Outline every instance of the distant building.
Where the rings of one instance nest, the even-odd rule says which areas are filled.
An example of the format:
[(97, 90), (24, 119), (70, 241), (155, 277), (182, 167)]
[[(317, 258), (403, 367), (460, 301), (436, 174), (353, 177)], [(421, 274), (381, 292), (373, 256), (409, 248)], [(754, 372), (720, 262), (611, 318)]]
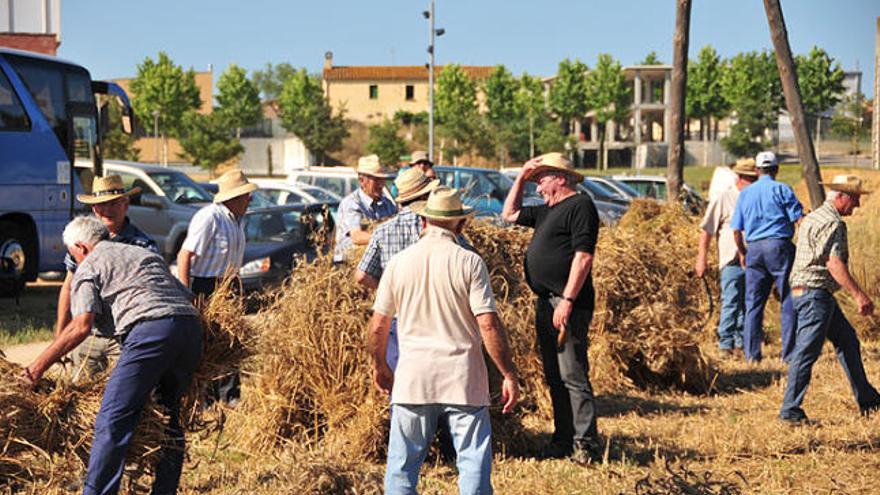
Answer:
[(0, 46), (55, 56), (61, 41), (61, 0), (0, 0)]
[[(339, 111), (344, 108), (346, 118), (366, 123), (375, 123), (387, 118), (392, 118), (399, 110), (416, 113), (429, 111), (428, 69), (424, 66), (334, 66), (332, 52), (328, 52), (325, 57), (322, 75), (324, 92), (334, 110)], [(490, 66), (462, 66), (465, 73), (478, 82), (486, 80), (494, 68)], [(442, 71), (444, 66), (435, 66), (435, 79)]]
[[(841, 102), (845, 102), (849, 99), (857, 97), (861, 92), (862, 71), (856, 70), (854, 71), (844, 71), (843, 85), (844, 89), (841, 95)], [(778, 142), (793, 142), (795, 138), (790, 118), (787, 109), (783, 107), (778, 118)], [(823, 136), (829, 132), (830, 126), (830, 120), (834, 114), (836, 107), (832, 107), (824, 110), (821, 114), (820, 128), (820, 132)], [(807, 114), (808, 123), (812, 123), (810, 130), (815, 145), (816, 133), (814, 116)]]

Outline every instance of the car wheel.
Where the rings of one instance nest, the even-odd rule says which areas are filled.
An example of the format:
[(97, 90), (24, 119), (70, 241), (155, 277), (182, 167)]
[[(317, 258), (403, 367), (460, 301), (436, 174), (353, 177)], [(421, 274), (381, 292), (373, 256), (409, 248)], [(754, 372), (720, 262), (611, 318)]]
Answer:
[[(0, 258), (4, 258), (2, 267), (4, 275), (8, 269), (15, 277), (11, 279), (0, 279), (0, 296), (9, 296), (20, 292), (24, 287), (28, 273), (28, 270), (35, 261), (35, 255), (32, 248), (33, 243), (29, 242), (28, 235), (17, 223), (2, 221), (0, 225)], [(6, 266), (7, 262), (12, 266)]]

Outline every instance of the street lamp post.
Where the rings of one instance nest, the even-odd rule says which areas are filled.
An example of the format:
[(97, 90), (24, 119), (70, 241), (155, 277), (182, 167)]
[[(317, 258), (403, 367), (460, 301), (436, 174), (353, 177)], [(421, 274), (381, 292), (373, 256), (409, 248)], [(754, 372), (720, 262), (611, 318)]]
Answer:
[(152, 112), (154, 120), (154, 129), (155, 149), (156, 163), (159, 165), (160, 161), (158, 127), (158, 122), (160, 111), (157, 109)]
[(434, 52), (435, 40), (435, 36), (442, 36), (445, 32), (444, 28), (435, 29), (435, 13), (434, 0), (430, 1), (430, 10), (422, 12), (423, 16), (429, 21), (429, 41), (428, 52), (430, 56), (428, 65), (429, 75), (429, 133), (428, 131), (429, 140), (428, 153), (430, 161), (434, 162), (434, 66), (435, 56)]

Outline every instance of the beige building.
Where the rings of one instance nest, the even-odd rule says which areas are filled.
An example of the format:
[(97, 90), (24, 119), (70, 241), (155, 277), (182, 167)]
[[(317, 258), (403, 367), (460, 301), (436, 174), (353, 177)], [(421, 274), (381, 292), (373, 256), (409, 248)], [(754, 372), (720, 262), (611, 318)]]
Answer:
[[(397, 111), (406, 111), (414, 113), (427, 112), (429, 108), (428, 69), (424, 66), (334, 66), (331, 51), (325, 55), (324, 67), (322, 75), (324, 92), (335, 112), (344, 109), (347, 118), (369, 124), (393, 117)], [(493, 68), (489, 66), (463, 66), (464, 71), (474, 80), (481, 82), (488, 78)], [(435, 85), (437, 76), (444, 68), (438, 65), (435, 69)]]

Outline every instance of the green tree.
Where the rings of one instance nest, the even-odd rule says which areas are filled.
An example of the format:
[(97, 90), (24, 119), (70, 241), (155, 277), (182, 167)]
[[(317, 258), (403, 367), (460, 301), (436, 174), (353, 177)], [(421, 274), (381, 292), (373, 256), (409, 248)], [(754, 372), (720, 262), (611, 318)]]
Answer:
[(663, 65), (663, 62), (659, 58), (656, 51), (650, 51), (645, 57), (639, 64), (640, 65), (652, 66), (653, 65)]
[(730, 135), (722, 140), (722, 146), (734, 155), (743, 156), (754, 154), (758, 150), (769, 145), (764, 139), (765, 131), (775, 126), (784, 101), (780, 79), (773, 54), (765, 50), (761, 52), (756, 51), (738, 54), (729, 60), (728, 64), (722, 75), (722, 94), (729, 103), (731, 112), (736, 117), (736, 123), (731, 127)]
[(218, 93), (216, 99), (218, 106), (215, 110), (219, 115), (231, 128), (235, 129), (236, 138), (240, 140), (241, 128), (253, 125), (259, 122), (262, 116), (262, 110), (258, 90), (255, 84), (247, 78), (246, 70), (233, 63), (227, 69), (219, 78), (217, 84)]
[(500, 159), (501, 165), (506, 165), (510, 162), (511, 149), (518, 137), (517, 123), (521, 115), (517, 103), (517, 95), (520, 88), (517, 79), (502, 65), (497, 65), (485, 83), (485, 91), (487, 111), (486, 120), (494, 142), (495, 151), (494, 155)]
[[(686, 115), (690, 118), (700, 119), (701, 125), (701, 133), (708, 133), (711, 119), (719, 119), (725, 116), (729, 109), (729, 105), (723, 94), (722, 84), (724, 65), (720, 57), (711, 45), (706, 45), (699, 52), (697, 61), (691, 61), (688, 65), (686, 108)], [(705, 135), (707, 140), (709, 135)]]
[(587, 99), (587, 107), (595, 112), (595, 116), (599, 129), (599, 147), (597, 164), (602, 168), (608, 168), (604, 155), (604, 144), (607, 121), (612, 120), (619, 123), (624, 122), (630, 112), (631, 98), (631, 88), (627, 83), (623, 69), (620, 63), (608, 54), (599, 54), (595, 69), (589, 72), (586, 77)]
[[(540, 78), (523, 73), (519, 80), (519, 87), (515, 95), (517, 119), (517, 124), (525, 127), (528, 140), (528, 149), (518, 149), (512, 154), (512, 158), (518, 161), (523, 161), (539, 154), (536, 150), (541, 148), (536, 137), (543, 132), (546, 126), (550, 126), (561, 134), (560, 126), (549, 118), (543, 84)], [(543, 148), (542, 152), (549, 152)]]
[(207, 170), (213, 175), (217, 166), (234, 158), (242, 152), (243, 148), (237, 139), (232, 136), (226, 123), (221, 116), (215, 113), (205, 115), (194, 112), (189, 112), (183, 117), (184, 132), (180, 139), (180, 144), (183, 151), (179, 157), (189, 160), (194, 164)]
[(587, 98), (586, 73), (589, 67), (578, 60), (572, 61), (565, 59), (559, 64), (556, 78), (549, 91), (549, 108), (559, 119), (566, 128), (567, 134), (574, 133), (573, 119), (582, 117), (587, 111)]
[(102, 138), (103, 157), (107, 159), (112, 159), (132, 161), (140, 161), (140, 150), (135, 146), (136, 138), (131, 134), (126, 134), (122, 129), (122, 108), (115, 98), (107, 99), (109, 123), (109, 130)]
[(486, 137), (480, 133), (480, 118), (477, 105), (477, 85), (464, 71), (459, 65), (451, 64), (444, 67), (437, 79), (437, 89), (435, 95), (435, 115), (439, 125), (439, 135), (449, 141), (443, 143), (443, 152), (445, 156), (451, 156), (454, 162), (457, 157), (469, 152), (478, 144), (480, 139)]
[(297, 71), (291, 64), (284, 62), (274, 66), (270, 63), (266, 64), (264, 69), (253, 71), (252, 76), (253, 82), (265, 99), (270, 100), (277, 99), (280, 95), (287, 80), (294, 76)]
[(320, 80), (315, 76), (309, 75), (305, 69), (301, 69), (284, 83), (283, 89), (278, 99), (282, 124), (286, 130), (295, 134), (316, 157), (318, 163), (324, 165), (327, 153), (341, 149), (344, 140), (348, 135), (347, 122), (342, 111), (334, 115), (332, 108), (324, 95)]
[(845, 89), (843, 84), (844, 73), (839, 64), (822, 49), (814, 46), (807, 55), (797, 55), (794, 60), (806, 118), (816, 128), (816, 138), (814, 144), (818, 153), (821, 124), (821, 114), (831, 109), (840, 102)]
[(850, 154), (858, 154), (860, 150), (860, 141), (865, 138), (869, 137), (870, 133), (871, 117), (869, 113), (870, 105), (864, 105), (864, 96), (860, 93), (853, 95), (845, 95), (839, 105), (836, 106), (830, 125), (832, 134), (837, 137), (850, 140), (851, 145), (850, 150)]
[(381, 163), (396, 169), (401, 156), (407, 152), (407, 147), (404, 139), (399, 136), (400, 126), (395, 120), (385, 120), (384, 122), (369, 126), (368, 131), (369, 135), (365, 150), (369, 153), (378, 155)]
[(195, 83), (195, 74), (193, 70), (184, 71), (181, 66), (175, 65), (165, 52), (159, 52), (157, 62), (148, 56), (137, 68), (137, 75), (131, 83), (132, 103), (136, 115), (144, 124), (153, 122), (154, 112), (158, 110), (159, 128), (163, 137), (168, 134), (176, 137), (182, 129), (183, 115), (192, 110), (197, 110), (202, 104), (198, 88)]

